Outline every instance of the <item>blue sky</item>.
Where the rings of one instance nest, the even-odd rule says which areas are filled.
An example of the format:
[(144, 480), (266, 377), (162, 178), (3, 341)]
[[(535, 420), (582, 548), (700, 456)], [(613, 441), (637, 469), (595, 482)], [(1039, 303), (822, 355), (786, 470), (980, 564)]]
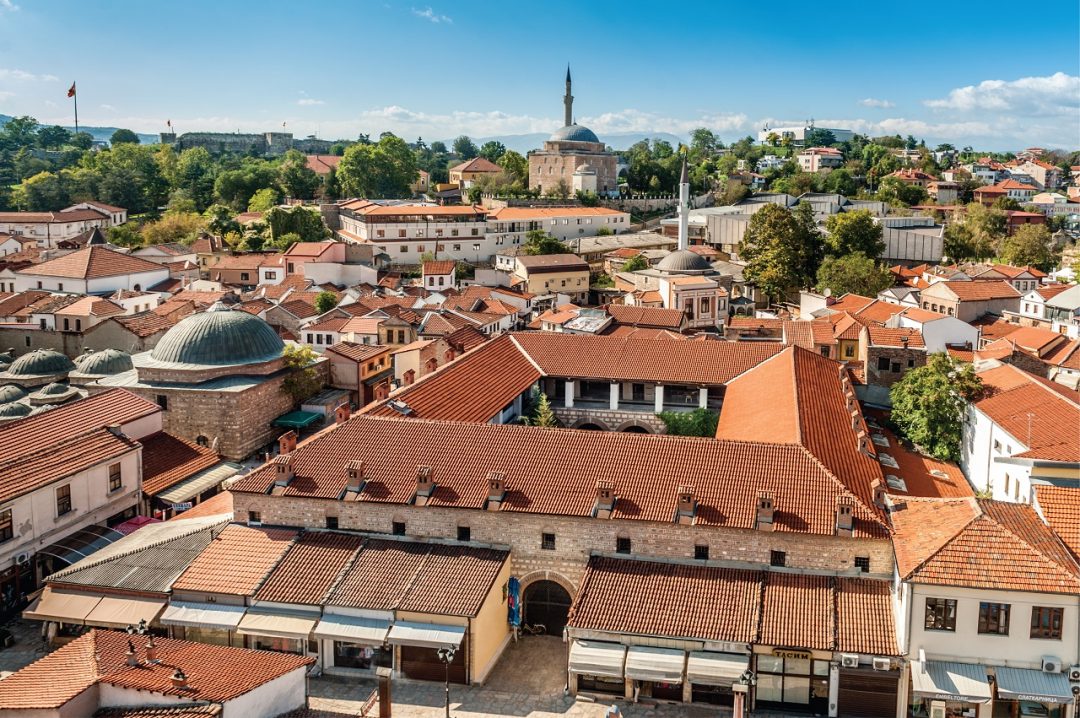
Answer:
[(78, 80), (81, 123), (159, 132), (170, 118), (178, 131), (266, 131), (286, 126), (295, 133), (335, 138), (391, 130), (409, 139), (549, 132), (561, 125), (564, 63), (573, 65), (576, 116), (599, 133), (664, 131), (684, 136), (695, 126), (709, 126), (728, 141), (762, 127), (814, 117), (818, 125), (846, 127), (873, 134), (898, 133), (991, 149), (1080, 146), (1080, 2), (1043, 2), (1038, 20), (1029, 18), (1016, 3), (874, 2), (791, 3), (522, 1), (316, 2), (189, 0), (168, 4), (150, 0), (0, 0), (0, 114), (30, 114), (45, 122), (71, 123), (70, 82)]

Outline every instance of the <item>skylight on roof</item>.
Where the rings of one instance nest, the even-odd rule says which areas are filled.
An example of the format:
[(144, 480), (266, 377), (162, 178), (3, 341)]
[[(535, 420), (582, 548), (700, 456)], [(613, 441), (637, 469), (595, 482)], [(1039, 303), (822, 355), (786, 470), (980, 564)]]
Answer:
[(898, 464), (894, 458), (890, 455), (884, 453), (880, 453), (878, 457), (880, 463), (891, 468), (897, 469), (899, 468)]
[(886, 474), (885, 477), (888, 487), (895, 490), (906, 492), (907, 490), (906, 482), (901, 478), (895, 475), (890, 474)]

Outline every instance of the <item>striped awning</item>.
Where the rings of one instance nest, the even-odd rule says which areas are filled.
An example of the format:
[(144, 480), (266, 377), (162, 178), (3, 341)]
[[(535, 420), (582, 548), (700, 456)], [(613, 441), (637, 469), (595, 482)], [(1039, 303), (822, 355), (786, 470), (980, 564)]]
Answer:
[(188, 627), (227, 630), (235, 630), (245, 613), (246, 608), (242, 606), (189, 602), (171, 602), (161, 617), (160, 622), (164, 625), (174, 625)]
[(624, 645), (615, 643), (596, 641), (575, 640), (571, 645), (569, 663), (571, 672), (580, 674), (619, 679), (624, 677), (624, 666), (627, 649)]

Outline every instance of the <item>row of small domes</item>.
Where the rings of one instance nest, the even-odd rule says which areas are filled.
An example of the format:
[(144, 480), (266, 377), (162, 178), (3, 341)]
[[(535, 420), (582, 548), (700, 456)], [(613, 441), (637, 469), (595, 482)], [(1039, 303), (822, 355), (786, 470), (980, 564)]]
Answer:
[(73, 361), (63, 354), (52, 349), (36, 349), (12, 361), (7, 355), (0, 355), (0, 367), (8, 378), (56, 375), (67, 374), (74, 371), (84, 374), (97, 376), (110, 375), (133, 369), (131, 357), (128, 353), (113, 349), (94, 351), (88, 350)]

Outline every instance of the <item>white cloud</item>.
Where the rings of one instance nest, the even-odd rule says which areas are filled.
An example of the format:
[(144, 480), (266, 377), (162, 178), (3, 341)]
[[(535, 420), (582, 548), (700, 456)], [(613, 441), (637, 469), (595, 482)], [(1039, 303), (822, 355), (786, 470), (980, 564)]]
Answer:
[[(8, 69), (0, 68), (0, 81), (7, 80), (22, 82), (54, 82), (59, 80), (57, 76), (49, 74), (43, 74), (39, 75), (18, 69)], [(0, 0), (1, 7), (3, 0)]]
[(111, 112), (116, 112), (116, 108), (114, 106), (107, 104), (101, 104), (100, 107), (102, 109)]
[(315, 106), (324, 105), (325, 101), (312, 98), (300, 98), (296, 104), (300, 106)]
[(453, 20), (449, 16), (437, 13), (429, 6), (423, 9), (412, 8), (411, 11), (414, 16), (438, 24), (443, 23), (452, 24)]
[(17, 5), (11, 0), (0, 0), (0, 10), (12, 11), (16, 11), (20, 9), (19, 5)]
[(691, 119), (675, 118), (635, 109), (625, 109), (620, 111), (606, 113), (593, 117), (580, 118), (580, 123), (587, 126), (599, 134), (627, 132), (663, 132), (686, 136), (696, 128), (703, 127), (722, 133), (740, 132), (746, 129), (748, 117), (741, 113), (707, 113)]
[(1080, 106), (1080, 77), (1058, 72), (1052, 75), (1040, 77), (1028, 77), (1010, 81), (1000, 80), (984, 80), (978, 84), (952, 89), (945, 98), (924, 100), (925, 105), (936, 110), (950, 110), (964, 112), (998, 112), (1031, 117), (1037, 116), (1070, 115), (1073, 123), (1076, 119), (1075, 112)]
[(865, 107), (876, 108), (891, 108), (895, 106), (893, 102), (884, 99), (870, 98), (866, 98), (859, 101), (858, 104)]
[(7, 100), (15, 96), (15, 92), (5, 91), (0, 91), (0, 101)]

